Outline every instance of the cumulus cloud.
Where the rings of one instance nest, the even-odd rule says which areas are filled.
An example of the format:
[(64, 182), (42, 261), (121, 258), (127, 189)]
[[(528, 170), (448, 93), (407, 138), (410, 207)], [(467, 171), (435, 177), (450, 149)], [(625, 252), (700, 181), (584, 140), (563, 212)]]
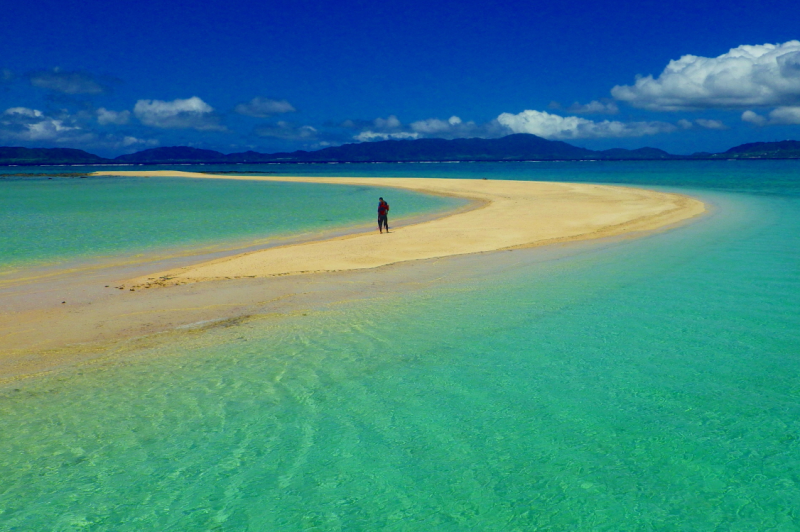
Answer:
[(288, 140), (312, 140), (317, 137), (318, 131), (313, 127), (305, 125), (300, 126), (284, 121), (279, 121), (274, 124), (265, 124), (254, 128), (254, 133), (259, 136), (264, 137), (270, 137)]
[(153, 127), (169, 129), (181, 129), (190, 128), (203, 131), (214, 130), (225, 130), (223, 126), (219, 125), (219, 118), (214, 109), (198, 97), (195, 96), (187, 99), (177, 99), (172, 101), (150, 100), (140, 100), (135, 104), (133, 113), (142, 124)]
[(369, 129), (376, 132), (385, 133), (401, 132), (404, 128), (404, 126), (400, 120), (394, 115), (391, 115), (386, 118), (379, 117), (371, 121), (355, 120), (346, 120), (341, 126), (351, 128)]
[(486, 138), (493, 138), (503, 136), (509, 133), (507, 127), (501, 124), (496, 120), (492, 120), (486, 123), (478, 124), (473, 121), (463, 121), (457, 116), (453, 116), (449, 120), (445, 121), (437, 119), (432, 119), (414, 122), (409, 126), (413, 131), (418, 132), (427, 136), (433, 136), (450, 139), (457, 138), (471, 138), (475, 137)]
[(794, 40), (781, 44), (743, 45), (715, 58), (686, 55), (670, 62), (657, 79), (652, 76), (638, 77), (634, 85), (615, 86), (611, 92), (616, 99), (630, 103), (636, 107), (659, 111), (712, 108), (738, 108), (752, 106), (794, 105), (800, 102), (800, 41)]
[(618, 114), (619, 109), (616, 103), (612, 101), (606, 102), (602, 102), (595, 100), (587, 104), (580, 104), (577, 102), (573, 103), (567, 110), (569, 112), (579, 114)]
[(386, 118), (379, 117), (370, 122), (358, 121), (346, 121), (342, 126), (354, 128), (362, 128), (362, 131), (352, 138), (362, 142), (368, 141), (383, 140), (392, 140), (415, 139), (420, 137), (419, 132), (409, 131), (395, 115), (391, 115)]
[(71, 146), (79, 146), (85, 149), (100, 149), (115, 150), (129, 148), (151, 147), (159, 144), (158, 140), (138, 138), (128, 135), (122, 136), (114, 134), (100, 133), (92, 129), (95, 114), (83, 111), (73, 114), (63, 110), (47, 113), (37, 109), (22, 107), (11, 107), (0, 113), (0, 141), (37, 145), (50, 145), (57, 144)]
[[(593, 121), (582, 117), (572, 116), (562, 116), (541, 111), (526, 110), (518, 114), (504, 113), (493, 120), (480, 124), (453, 116), (446, 120), (437, 118), (424, 119), (405, 125), (394, 115), (369, 121), (345, 121), (340, 127), (361, 130), (351, 138), (360, 141), (393, 140), (427, 138), (495, 138), (514, 133), (529, 133), (551, 139), (605, 138), (614, 137), (636, 137), (666, 133), (678, 130), (678, 125), (660, 121), (645, 122)], [(715, 121), (705, 121), (696, 124), (686, 121), (689, 127), (716, 127)]]
[(729, 128), (720, 120), (708, 119), (704, 119), (696, 119), (695, 123), (702, 128), (709, 129), (720, 130), (724, 130)]
[(608, 138), (613, 137), (637, 137), (672, 132), (678, 128), (674, 125), (669, 123), (656, 121), (646, 122), (594, 121), (579, 117), (571, 116), (564, 117), (541, 111), (527, 110), (517, 114), (504, 113), (497, 117), (497, 122), (514, 133), (529, 133), (550, 139)]
[(129, 122), (130, 112), (126, 110), (118, 112), (106, 109), (102, 107), (96, 110), (97, 116), (97, 122), (101, 125), (115, 124), (120, 125), (126, 124)]
[(123, 147), (140, 146), (155, 146), (159, 144), (159, 141), (154, 139), (142, 139), (131, 136), (124, 136), (118, 144)]
[(741, 120), (752, 123), (756, 125), (764, 125), (767, 121), (767, 119), (760, 115), (750, 110), (748, 110), (742, 113)]
[(101, 79), (96, 76), (89, 73), (77, 71), (63, 71), (57, 68), (49, 71), (36, 71), (29, 73), (27, 77), (31, 85), (53, 91), (71, 95), (82, 94), (100, 94), (108, 92), (111, 79)]
[(426, 134), (448, 133), (455, 128), (458, 128), (464, 125), (463, 121), (457, 116), (452, 116), (446, 121), (438, 119), (430, 119), (413, 122), (410, 126), (412, 130), (419, 133)]
[(743, 121), (751, 123), (758, 126), (777, 125), (793, 125), (800, 124), (800, 106), (781, 106), (771, 111), (767, 117), (758, 114), (750, 110), (744, 112), (741, 117)]
[(347, 121), (344, 125), (348, 127), (362, 127), (362, 131), (352, 138), (362, 142), (381, 140), (399, 140), (416, 139), (422, 136), (440, 136), (445, 135), (455, 126), (463, 124), (459, 117), (453, 116), (447, 121), (436, 119), (431, 119), (414, 122), (409, 126), (404, 125), (395, 115), (391, 115), (387, 118), (377, 118), (371, 122), (361, 122)]
[(59, 140), (67, 136), (72, 136), (82, 129), (66, 117), (52, 117), (46, 116), (40, 110), (22, 107), (14, 107), (5, 110), (0, 119), (0, 136), (6, 139), (26, 141)]
[(800, 124), (800, 106), (782, 106), (771, 111), (769, 115), (771, 124)]
[(374, 120), (374, 125), (377, 129), (382, 130), (390, 130), (402, 128), (402, 124), (398, 118), (394, 115), (390, 115), (389, 117), (385, 119), (379, 117)]
[(267, 98), (255, 97), (250, 102), (238, 104), (234, 109), (236, 113), (244, 115), (263, 118), (271, 116), (276, 114), (280, 114), (296, 112), (296, 109), (286, 100), (275, 100)]
[(366, 130), (353, 137), (356, 140), (364, 142), (379, 140), (401, 140), (416, 139), (420, 137), (419, 133), (407, 132), (400, 131), (391, 133), (387, 132), (375, 132), (370, 130)]
[(43, 116), (43, 113), (39, 110), (22, 107), (14, 107), (5, 110), (3, 114), (12, 117), (19, 117), (38, 118)]
[(720, 130), (729, 129), (722, 121), (711, 119), (704, 119), (697, 119), (693, 122), (686, 119), (681, 119), (677, 121), (677, 126), (682, 129), (692, 129), (698, 127), (706, 129)]
[(20, 135), (28, 140), (58, 140), (63, 137), (66, 132), (75, 131), (80, 128), (65, 125), (62, 120), (47, 119), (27, 125), (27, 134)]
[(452, 116), (446, 120), (435, 118), (416, 121), (407, 125), (403, 123), (396, 116), (392, 115), (387, 118), (378, 118), (370, 122), (349, 120), (342, 124), (343, 127), (361, 129), (361, 131), (352, 138), (359, 141), (416, 139), (430, 137), (451, 139), (456, 138), (479, 137), (496, 137), (508, 133), (507, 129), (495, 121), (480, 125), (472, 121), (463, 121), (459, 116)]

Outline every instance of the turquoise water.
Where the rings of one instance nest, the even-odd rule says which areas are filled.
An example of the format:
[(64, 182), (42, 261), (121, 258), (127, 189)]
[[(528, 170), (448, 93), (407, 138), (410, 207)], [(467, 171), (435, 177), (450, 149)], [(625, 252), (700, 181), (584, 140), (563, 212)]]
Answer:
[[(122, 361), (91, 365), (16, 385), (0, 395), (0, 530), (698, 530), (796, 530), (800, 528), (800, 310), (800, 167), (797, 163), (726, 167), (636, 165), (586, 172), (586, 166), (561, 171), (565, 180), (606, 180), (658, 182), (698, 195), (712, 205), (712, 214), (698, 223), (643, 238), (469, 257), (436, 266), (454, 274), (433, 288), (340, 305), (283, 319), (251, 320), (136, 349)], [(503, 165), (495, 165), (493, 177), (503, 175)]]
[[(235, 170), (281, 175), (418, 177), (533, 180), (614, 183), (653, 186), (671, 186), (763, 194), (774, 194), (796, 196), (800, 193), (800, 167), (797, 160), (751, 160), (747, 161), (627, 161), (605, 162), (595, 161), (575, 162), (443, 163), (364, 164), (299, 164), (236, 165)], [(187, 167), (177, 166), (171, 168), (180, 169), (188, 168), (192, 171), (230, 171), (232, 167), (207, 165)]]
[(262, 242), (299, 233), (313, 233), (347, 226), (372, 223), (379, 193), (392, 198), (394, 219), (452, 208), (466, 203), (455, 199), (416, 194), (400, 190), (387, 192), (365, 187), (165, 178), (139, 178), (91, 177), (85, 178), (9, 177), (7, 169), (0, 178), (0, 268), (20, 267), (102, 257), (180, 249), (184, 251), (234, 242), (243, 246), (257, 241)]

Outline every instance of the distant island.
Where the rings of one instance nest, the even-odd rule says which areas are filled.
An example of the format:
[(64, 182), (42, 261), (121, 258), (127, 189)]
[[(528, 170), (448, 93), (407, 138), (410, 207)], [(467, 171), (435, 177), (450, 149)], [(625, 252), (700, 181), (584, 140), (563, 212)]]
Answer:
[(390, 140), (348, 144), (311, 151), (266, 154), (253, 151), (225, 154), (215, 151), (182, 146), (149, 149), (108, 159), (78, 149), (48, 148), (0, 147), (0, 165), (86, 164), (91, 165), (115, 164), (238, 163), (318, 163), (341, 162), (436, 162), (459, 161), (554, 161), (597, 160), (696, 160), (733, 159), (800, 159), (800, 141), (760, 142), (740, 145), (721, 153), (698, 153), (687, 156), (670, 154), (662, 150), (648, 147), (631, 150), (619, 148), (598, 151), (577, 147), (565, 142), (548, 140), (531, 134), (513, 134), (501, 138), (491, 139), (476, 138), (447, 140), (440, 139)]

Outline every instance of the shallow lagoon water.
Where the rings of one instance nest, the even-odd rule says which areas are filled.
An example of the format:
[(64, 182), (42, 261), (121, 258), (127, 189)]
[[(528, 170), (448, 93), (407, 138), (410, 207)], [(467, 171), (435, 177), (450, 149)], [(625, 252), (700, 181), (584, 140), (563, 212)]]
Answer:
[(256, 319), (181, 335), (172, 340), (131, 348), (124, 357), (25, 382), (3, 391), (0, 408), (0, 530), (796, 530), (800, 525), (800, 282), (800, 198), (767, 181), (761, 194), (712, 191), (705, 175), (704, 190), (691, 190), (713, 205), (712, 214), (697, 223), (645, 237), (452, 259), (446, 266), (459, 274), (435, 287), (395, 297), (344, 303), (291, 317)]
[[(301, 234), (314, 234), (355, 225), (372, 225), (379, 192), (375, 188), (243, 181), (195, 180), (156, 177), (146, 178), (92, 177), (78, 178), (13, 175), (7, 168), (0, 178), (0, 269), (55, 264), (117, 255), (183, 251), (219, 246), (240, 247)], [(392, 190), (392, 200), (398, 207), (394, 219), (450, 209), (467, 203), (461, 200)], [(78, 167), (91, 172), (97, 168)]]

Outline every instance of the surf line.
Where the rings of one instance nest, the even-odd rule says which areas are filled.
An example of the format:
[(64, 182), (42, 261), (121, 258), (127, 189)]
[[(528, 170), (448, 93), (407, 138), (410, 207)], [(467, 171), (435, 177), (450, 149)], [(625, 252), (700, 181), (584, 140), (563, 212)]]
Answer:
[(675, 225), (703, 214), (706, 210), (705, 203), (685, 195), (624, 186), (551, 182), (470, 179), (351, 177), (305, 177), (220, 175), (173, 171), (103, 171), (93, 175), (144, 177), (178, 177), (200, 179), (222, 179), (369, 186), (377, 189), (398, 188), (435, 195), (457, 197), (470, 200), (471, 206), (434, 219), (393, 229), (391, 233), (365, 232), (247, 252), (186, 267), (155, 273), (129, 281), (134, 286), (163, 286), (213, 280), (253, 277), (266, 277), (373, 268), (403, 262), (538, 246), (557, 243), (647, 232)]

